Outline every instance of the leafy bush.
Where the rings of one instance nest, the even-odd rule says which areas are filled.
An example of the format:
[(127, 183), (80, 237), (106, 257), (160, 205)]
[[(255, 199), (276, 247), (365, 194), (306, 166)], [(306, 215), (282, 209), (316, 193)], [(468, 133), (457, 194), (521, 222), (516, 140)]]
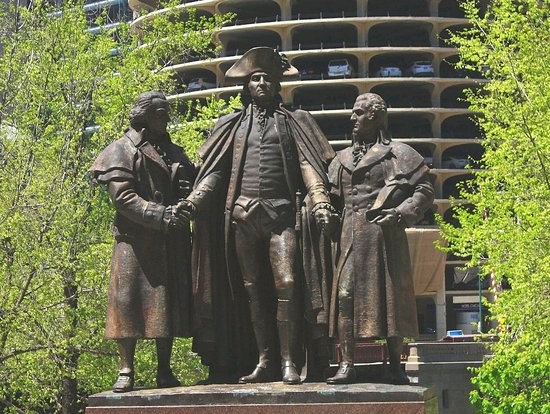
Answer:
[[(45, 1), (38, 0), (26, 9), (13, 2), (0, 18), (0, 183), (0, 345), (0, 412), (21, 413), (62, 411), (70, 414), (82, 408), (87, 394), (109, 389), (116, 375), (117, 354), (114, 343), (103, 340), (109, 266), (113, 240), (110, 232), (113, 210), (105, 191), (90, 186), (87, 170), (99, 152), (109, 143), (121, 136), (128, 125), (129, 110), (136, 96), (145, 90), (161, 90), (170, 95), (175, 86), (169, 71), (163, 69), (172, 63), (171, 56), (182, 58), (195, 53), (211, 53), (211, 34), (228, 20), (226, 16), (195, 19), (192, 11), (186, 21), (178, 20), (169, 12), (144, 25), (139, 35), (126, 24), (94, 34), (88, 31), (83, 2), (64, 2), (59, 14)], [(174, 355), (175, 372), (186, 383), (192, 383), (206, 374), (190, 350), (190, 339), (177, 340)], [(192, 152), (202, 140), (201, 129), (210, 122), (199, 117), (196, 123), (175, 125), (174, 136)], [(143, 343), (137, 357), (140, 384), (153, 386), (152, 376), (156, 369), (151, 344)], [(224, 103), (213, 101), (199, 112), (210, 117), (224, 108)]]
[(495, 0), (490, 2), (485, 13), (480, 13), (480, 3), (469, 0), (463, 3), (471, 26), (451, 38), (460, 50), (460, 67), (484, 74), (487, 80), (478, 91), (468, 91), (469, 108), (479, 115), (478, 120), (484, 134), (481, 143), (486, 151), (482, 161), (484, 167), (464, 189), (460, 195), (470, 207), (458, 207), (459, 229), (442, 223), (444, 235), (454, 253), (468, 259), (470, 266), (481, 265), (487, 275), (492, 272), (499, 278), (505, 278), (512, 289), (504, 291), (490, 307), (493, 317), (498, 323), (499, 342), (492, 347), (494, 354), (476, 373), (471, 401), (481, 413), (550, 413), (550, 346), (547, 339), (550, 326), (550, 185), (548, 156), (550, 152), (550, 75), (547, 52), (550, 48), (550, 2), (546, 0)]

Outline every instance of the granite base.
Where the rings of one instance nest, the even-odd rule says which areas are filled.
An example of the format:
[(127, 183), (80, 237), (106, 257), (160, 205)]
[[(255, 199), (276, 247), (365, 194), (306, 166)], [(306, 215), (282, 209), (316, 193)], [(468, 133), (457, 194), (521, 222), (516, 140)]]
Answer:
[(165, 389), (144, 389), (122, 394), (105, 392), (90, 396), (86, 410), (86, 414), (165, 414), (202, 414), (211, 413), (234, 414), (290, 414), (294, 413), (309, 414), (438, 414), (438, 406), (436, 394), (432, 389), (415, 386), (396, 386), (384, 384), (359, 384), (332, 386), (321, 383), (304, 384), (292, 386), (279, 383), (267, 383), (250, 385), (206, 385)]

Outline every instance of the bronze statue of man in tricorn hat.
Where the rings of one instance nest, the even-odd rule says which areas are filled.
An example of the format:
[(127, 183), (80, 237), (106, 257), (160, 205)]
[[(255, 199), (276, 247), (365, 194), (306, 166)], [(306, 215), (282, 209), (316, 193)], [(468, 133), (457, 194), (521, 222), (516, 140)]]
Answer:
[[(246, 52), (226, 73), (226, 81), (243, 82), (243, 109), (218, 119), (210, 136), (198, 151), (203, 163), (192, 193), (188, 198), (196, 221), (194, 225), (194, 301), (195, 333), (194, 350), (201, 355), (203, 363), (209, 366), (211, 381), (227, 381), (230, 375), (239, 371), (239, 383), (265, 382), (280, 379), (287, 384), (301, 383), (298, 366), (303, 308), (301, 288), (304, 283), (303, 276), (300, 227), (302, 202), (300, 194), (307, 196), (311, 220), (321, 226), (330, 223), (332, 209), (329, 198), (326, 168), (335, 153), (311, 115), (307, 111), (285, 109), (281, 104), (281, 80), (297, 75), (297, 71), (284, 56), (268, 47), (257, 47)], [(328, 296), (322, 305), (328, 306)]]

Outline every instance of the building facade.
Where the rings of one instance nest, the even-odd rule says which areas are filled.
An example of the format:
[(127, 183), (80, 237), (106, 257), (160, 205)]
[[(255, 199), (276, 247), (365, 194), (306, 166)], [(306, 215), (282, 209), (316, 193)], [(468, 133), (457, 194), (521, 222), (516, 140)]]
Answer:
[[(461, 270), (463, 262), (437, 251), (432, 244), (440, 236), (433, 214), (438, 213), (448, 222), (454, 221), (450, 198), (458, 198), (457, 184), (472, 176), (466, 165), (476, 167), (475, 163), (482, 155), (482, 149), (478, 142), (480, 132), (464, 99), (464, 88), (477, 88), (484, 81), (481, 73), (470, 73), (456, 69), (454, 65), (458, 60), (457, 51), (448, 42), (450, 34), (469, 25), (457, 0), (197, 0), (184, 2), (179, 7), (184, 17), (186, 8), (196, 8), (198, 17), (231, 12), (236, 16), (233, 22), (216, 33), (214, 41), (222, 46), (221, 54), (211, 59), (182, 62), (170, 67), (181, 84), (180, 94), (171, 96), (172, 100), (192, 100), (213, 97), (226, 99), (239, 93), (243, 87), (225, 82), (224, 73), (247, 49), (258, 46), (269, 46), (281, 51), (300, 72), (300, 79), (282, 83), (281, 97), (286, 105), (310, 111), (336, 149), (349, 145), (351, 126), (349, 119), (355, 98), (362, 93), (375, 92), (388, 102), (389, 126), (394, 139), (408, 143), (425, 157), (425, 161), (432, 169), (436, 198), (434, 209), (416, 226), (408, 231), (412, 257), (422, 338), (429, 339), (441, 338), (448, 329), (462, 329), (466, 334), (473, 331), (472, 322), (477, 322), (479, 309), (479, 289), (476, 269)], [(164, 12), (155, 0), (130, 0), (129, 4), (137, 17), (132, 24), (137, 27), (144, 21)], [(487, 289), (480, 292), (488, 296)]]

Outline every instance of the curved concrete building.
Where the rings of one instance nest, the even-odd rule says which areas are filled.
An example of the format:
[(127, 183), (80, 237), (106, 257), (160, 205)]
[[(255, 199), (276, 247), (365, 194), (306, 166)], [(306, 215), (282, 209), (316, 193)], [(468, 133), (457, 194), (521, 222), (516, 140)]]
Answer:
[[(482, 150), (476, 140), (481, 135), (464, 100), (463, 88), (477, 88), (484, 81), (479, 74), (455, 70), (453, 63), (458, 60), (457, 51), (446, 42), (450, 32), (459, 30), (469, 24), (456, 0), (199, 0), (183, 2), (179, 7), (184, 17), (187, 8), (196, 8), (199, 15), (210, 16), (217, 13), (235, 13), (234, 22), (216, 33), (214, 41), (223, 46), (220, 55), (212, 59), (183, 62), (171, 67), (182, 84), (180, 94), (170, 99), (203, 99), (208, 97), (227, 98), (240, 93), (241, 87), (226, 83), (223, 74), (246, 50), (258, 46), (269, 46), (282, 51), (301, 72), (301, 80), (282, 83), (281, 95), (286, 105), (309, 109), (336, 149), (350, 143), (350, 109), (358, 95), (367, 92), (379, 93), (389, 104), (389, 125), (394, 139), (406, 142), (419, 151), (432, 168), (436, 193), (436, 211), (449, 221), (453, 220), (449, 197), (457, 197), (457, 184), (470, 176), (469, 170), (464, 169), (470, 159), (480, 159)], [(426, 339), (441, 338), (447, 329), (461, 328), (466, 332), (472, 332), (473, 306), (462, 305), (478, 303), (476, 271), (465, 274), (458, 269), (463, 262), (453, 260), (431, 247), (439, 232), (432, 216), (428, 214), (423, 222), (409, 232), (412, 258), (415, 265), (415, 278), (421, 331)], [(128, 0), (133, 11), (149, 11), (132, 22), (138, 27), (144, 19), (150, 19), (163, 12), (155, 0)], [(339, 73), (338, 64), (347, 68)]]

